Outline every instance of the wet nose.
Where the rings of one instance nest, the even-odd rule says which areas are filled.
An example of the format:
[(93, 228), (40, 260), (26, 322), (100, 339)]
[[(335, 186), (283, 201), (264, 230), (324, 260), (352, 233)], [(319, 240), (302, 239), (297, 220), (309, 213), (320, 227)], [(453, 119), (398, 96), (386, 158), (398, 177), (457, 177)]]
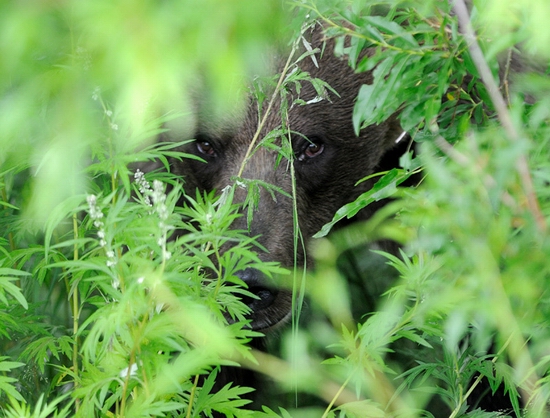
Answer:
[(248, 268), (236, 273), (236, 276), (240, 278), (247, 286), (249, 292), (256, 296), (256, 298), (245, 296), (243, 296), (242, 300), (252, 311), (252, 313), (258, 312), (271, 306), (275, 301), (278, 291), (274, 287), (269, 285), (265, 276), (258, 270), (252, 268)]

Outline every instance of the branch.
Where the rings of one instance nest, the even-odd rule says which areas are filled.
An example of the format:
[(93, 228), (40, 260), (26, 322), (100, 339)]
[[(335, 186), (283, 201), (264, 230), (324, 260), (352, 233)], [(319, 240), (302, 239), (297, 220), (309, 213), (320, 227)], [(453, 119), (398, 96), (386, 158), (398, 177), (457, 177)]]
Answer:
[[(511, 116), (505, 101), (485, 59), (478, 42), (470, 20), (468, 10), (464, 0), (454, 0), (454, 4), (453, 8), (458, 18), (461, 30), (467, 42), (471, 57), (478, 71), (482, 81), (486, 87), (499, 119), (510, 140), (516, 142), (520, 140), (520, 135), (513, 124)], [(541, 231), (546, 231), (546, 223), (538, 202), (534, 189), (526, 156), (523, 154), (518, 157), (516, 164), (516, 168), (519, 174), (524, 192), (526, 196), (529, 209), (532, 213), (538, 226)]]

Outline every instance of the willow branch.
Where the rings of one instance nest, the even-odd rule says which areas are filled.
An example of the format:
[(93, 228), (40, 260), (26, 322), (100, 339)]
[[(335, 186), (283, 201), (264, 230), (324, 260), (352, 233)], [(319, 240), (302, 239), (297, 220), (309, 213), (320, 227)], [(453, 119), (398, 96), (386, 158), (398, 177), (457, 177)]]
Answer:
[[(498, 118), (508, 136), (511, 141), (516, 142), (520, 141), (520, 135), (513, 123), (509, 110), (496, 82), (487, 63), (477, 40), (476, 35), (471, 23), (467, 7), (464, 0), (454, 0), (454, 4), (453, 8), (458, 18), (462, 33), (467, 41), (471, 57), (486, 88), (497, 113)], [(523, 190), (526, 196), (529, 209), (532, 213), (539, 228), (542, 232), (546, 230), (546, 223), (542, 213), (535, 193), (533, 184), (527, 159), (525, 154), (521, 154), (516, 161), (516, 168), (520, 177)]]

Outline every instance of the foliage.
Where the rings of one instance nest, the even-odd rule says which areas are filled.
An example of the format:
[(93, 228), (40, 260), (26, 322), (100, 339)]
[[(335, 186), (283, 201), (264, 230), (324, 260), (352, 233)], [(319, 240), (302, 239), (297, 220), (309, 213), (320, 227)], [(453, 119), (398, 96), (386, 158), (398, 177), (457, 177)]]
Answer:
[[(484, 55), (476, 56), (462, 16), (446, 2), (300, 0), (284, 9), (272, 1), (98, 2), (13, 2), (0, 5), (0, 290), (0, 416), (55, 416), (301, 416), (354, 417), (449, 416), (453, 417), (544, 416), (550, 394), (548, 371), (550, 246), (546, 224), (550, 215), (549, 91), (547, 68), (550, 9), (544, 0), (525, 2), (474, 2), (470, 12)], [(374, 188), (340, 210), (320, 232), (314, 246), (315, 271), (293, 275), (273, 263), (260, 262), (261, 246), (244, 232), (230, 228), (242, 211), (252, 217), (261, 186), (273, 195), (282, 192), (274, 185), (236, 182), (216, 195), (183, 196), (179, 179), (159, 169), (169, 158), (191, 158), (178, 152), (178, 145), (154, 141), (167, 128), (186, 138), (193, 134), (193, 99), (199, 93), (212, 101), (212, 113), (224, 114), (243, 104), (245, 74), (264, 72), (256, 57), (268, 55), (289, 21), (296, 34), (291, 55), (281, 75), (268, 88), (256, 82), (251, 92), (260, 103), (279, 93), (289, 106), (308, 104), (291, 101), (287, 87), (312, 82), (320, 95), (331, 86), (292, 69), (311, 52), (300, 36), (307, 25), (319, 20), (356, 72), (373, 70), (374, 84), (361, 87), (352, 120), (357, 131), (396, 115), (418, 148), (401, 158), (401, 166), (382, 175)], [(280, 332), (280, 346), (269, 356), (247, 346), (257, 334), (247, 328), (249, 309), (240, 299), (252, 297), (235, 273), (248, 267), (292, 279), (298, 302), (307, 294), (309, 322)], [(237, 363), (268, 375), (289, 398), (270, 396), (258, 412), (249, 410), (248, 387), (217, 385), (220, 367)], [(279, 163), (292, 157), (283, 105), (280, 129), (253, 140), (280, 153)], [(366, 206), (390, 197), (394, 199), (366, 222), (335, 230), (337, 225)], [(484, 385), (510, 408), (489, 410), (478, 391)], [(402, 249), (397, 253), (370, 250), (376, 240), (398, 240)], [(247, 209), (233, 202), (235, 186), (248, 188)], [(483, 63), (502, 86), (500, 92), (491, 87)], [(357, 283), (374, 302), (372, 307), (353, 290)], [(403, 188), (397, 186), (421, 176), (419, 187)]]

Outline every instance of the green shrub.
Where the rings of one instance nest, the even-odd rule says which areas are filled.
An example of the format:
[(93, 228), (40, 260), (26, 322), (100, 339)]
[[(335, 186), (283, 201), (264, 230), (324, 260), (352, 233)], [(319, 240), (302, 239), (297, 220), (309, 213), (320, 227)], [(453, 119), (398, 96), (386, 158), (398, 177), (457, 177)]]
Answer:
[[(549, 393), (548, 379), (550, 250), (546, 223), (550, 212), (549, 84), (547, 70), (550, 9), (546, 1), (474, 2), (472, 20), (484, 55), (477, 56), (470, 37), (460, 34), (457, 16), (446, 2), (399, 1), (379, 2), (299, 1), (284, 8), (272, 1), (98, 2), (14, 2), (0, 5), (0, 311), (0, 414), (7, 417), (87, 416), (210, 416), (215, 412), (231, 416), (337, 416), (341, 417), (426, 416), (545, 416)], [(160, 169), (143, 174), (147, 162), (190, 157), (177, 152), (177, 144), (155, 141), (167, 127), (190, 135), (194, 95), (205, 94), (221, 114), (244, 99), (248, 75), (266, 72), (258, 58), (270, 55), (293, 28), (297, 46), (304, 22), (321, 21), (356, 71), (374, 70), (374, 83), (359, 92), (353, 122), (356, 130), (383, 121), (398, 111), (400, 123), (417, 145), (417, 153), (403, 155), (400, 168), (381, 174), (377, 186), (339, 211), (314, 242), (315, 271), (305, 274), (260, 261), (261, 246), (244, 232), (229, 227), (243, 207), (233, 202), (234, 185), (215, 195), (191, 196), (183, 207), (180, 180)], [(235, 274), (248, 266), (290, 280), (296, 292), (293, 324), (279, 334), (280, 345), (269, 354), (250, 349), (247, 343), (259, 334), (250, 331), (242, 296), (251, 297)], [(221, 366), (239, 364), (267, 375), (277, 383), (261, 412), (246, 409), (250, 387), (215, 386)], [(504, 391), (513, 410), (497, 412), (477, 410), (474, 399), (483, 379), (493, 392)], [(332, 227), (365, 206), (388, 197), (395, 198), (367, 222), (331, 231)], [(400, 254), (370, 251), (375, 242), (387, 238), (401, 243)], [(284, 95), (287, 83), (321, 82), (293, 72), (278, 91)], [(413, 174), (422, 178), (417, 188), (398, 187)], [(486, 75), (499, 80), (502, 90), (495, 90)], [(366, 59), (360, 52), (368, 46), (375, 52)], [(256, 185), (249, 184), (251, 209)], [(229, 251), (219, 251), (226, 241), (234, 244)], [(260, 87), (252, 93), (263, 101)], [(301, 306), (308, 296), (307, 316)], [(292, 158), (283, 146), (280, 156)], [(521, 74), (513, 74), (519, 59)], [(298, 326), (301, 315), (310, 319)]]

